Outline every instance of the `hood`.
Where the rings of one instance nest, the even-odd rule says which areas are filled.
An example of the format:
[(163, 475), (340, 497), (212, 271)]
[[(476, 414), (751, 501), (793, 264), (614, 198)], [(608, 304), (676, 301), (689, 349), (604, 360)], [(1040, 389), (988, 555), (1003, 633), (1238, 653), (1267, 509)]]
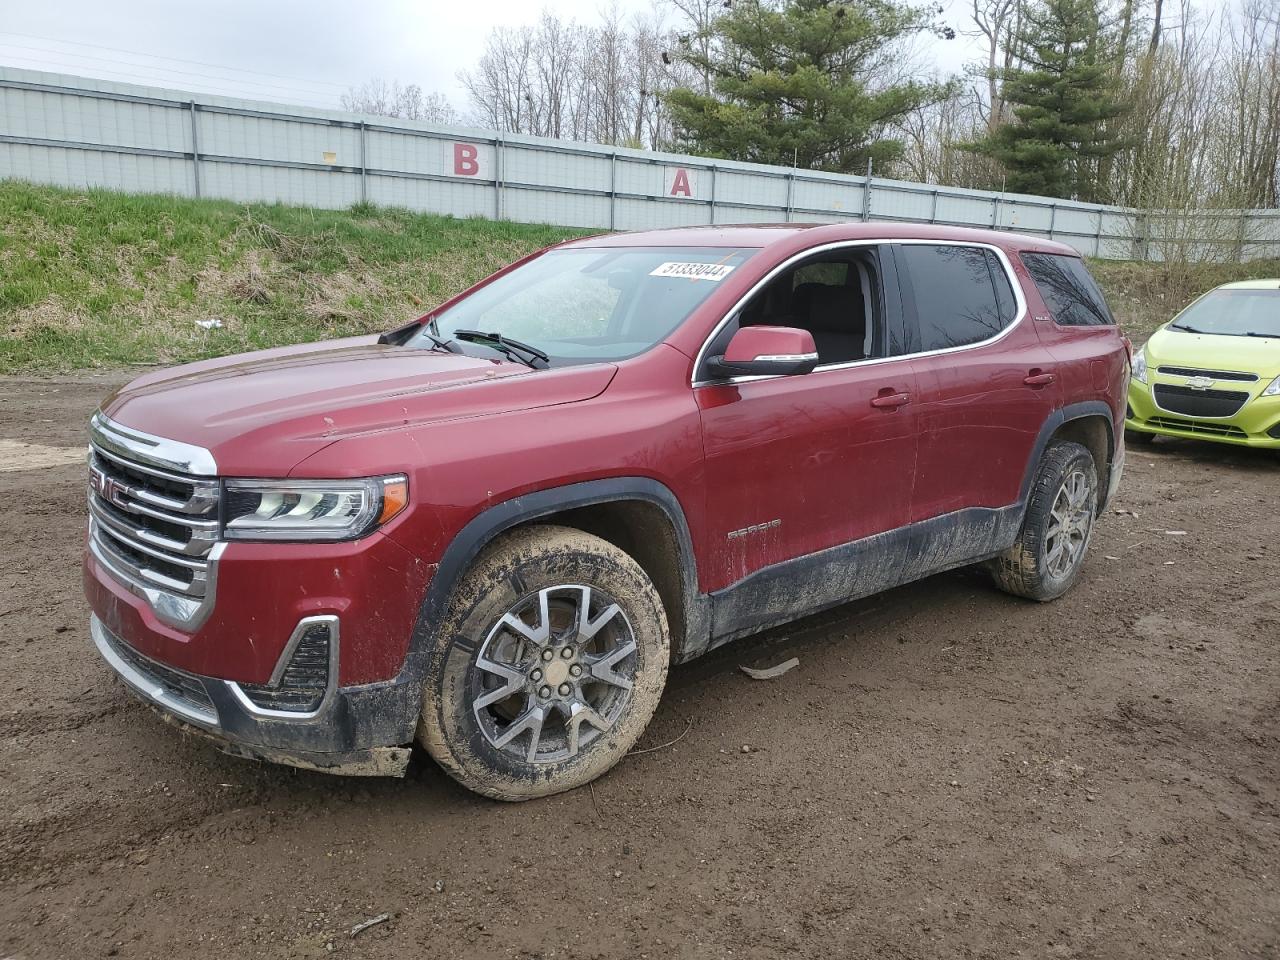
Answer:
[(1166, 326), (1157, 330), (1146, 343), (1148, 365), (1153, 368), (1162, 364), (1209, 370), (1235, 371), (1254, 373), (1267, 382), (1280, 374), (1280, 337), (1264, 338), (1193, 333), (1170, 328)]
[(579, 401), (599, 395), (617, 370), (609, 363), (537, 371), (518, 363), (378, 343), (372, 336), (250, 353), (185, 365), (139, 377), (102, 403), (102, 412), (125, 426), (210, 449), (222, 475), (284, 475), (297, 463), (333, 442), (355, 434)]

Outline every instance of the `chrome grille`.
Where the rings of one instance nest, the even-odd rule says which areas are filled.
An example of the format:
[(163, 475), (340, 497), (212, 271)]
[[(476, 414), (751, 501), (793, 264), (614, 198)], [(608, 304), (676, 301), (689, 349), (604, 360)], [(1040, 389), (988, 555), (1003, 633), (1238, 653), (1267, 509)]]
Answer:
[(159, 616), (174, 625), (194, 627), (212, 599), (212, 569), (218, 550), (219, 483), (215, 476), (201, 476), (184, 467), (212, 468), (212, 461), (205, 451), (131, 431), (99, 415), (92, 421), (88, 504), (90, 517), (90, 546), (95, 556), (115, 577), (148, 600)]

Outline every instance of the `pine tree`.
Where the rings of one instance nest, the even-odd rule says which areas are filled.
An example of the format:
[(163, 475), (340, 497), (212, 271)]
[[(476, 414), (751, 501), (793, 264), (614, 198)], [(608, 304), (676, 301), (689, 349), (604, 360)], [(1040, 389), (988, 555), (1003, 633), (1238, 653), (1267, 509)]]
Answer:
[(910, 81), (881, 86), (878, 79), (890, 71), (900, 40), (930, 28), (931, 10), (890, 0), (734, 0), (696, 39), (686, 37), (683, 58), (711, 81), (710, 93), (685, 87), (672, 90), (665, 96), (683, 147), (703, 155), (842, 172), (862, 172), (869, 158), (879, 165), (900, 157), (903, 144), (885, 134), (895, 120), (948, 94), (948, 85)]
[(1129, 109), (1119, 98), (1119, 83), (1114, 66), (1115, 50), (1097, 0), (1040, 0), (1024, 10), (1020, 28), (1013, 39), (1018, 66), (998, 72), (1004, 101), (1012, 107), (1013, 119), (996, 127), (987, 137), (966, 147), (995, 159), (1007, 170), (1006, 188), (1010, 191), (1092, 201), (1105, 200), (1105, 186), (1098, 177), (1099, 164), (1125, 148), (1113, 122)]

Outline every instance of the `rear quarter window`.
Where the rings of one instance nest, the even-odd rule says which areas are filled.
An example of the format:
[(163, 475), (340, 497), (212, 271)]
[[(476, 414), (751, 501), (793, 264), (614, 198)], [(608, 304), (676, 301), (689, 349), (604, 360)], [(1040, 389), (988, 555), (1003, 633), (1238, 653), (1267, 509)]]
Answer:
[(1081, 326), (1114, 325), (1115, 321), (1098, 286), (1088, 272), (1080, 258), (1064, 255), (1033, 253), (1022, 253), (1021, 258), (1056, 323), (1062, 326)]
[[(915, 303), (917, 348), (924, 353), (977, 343), (990, 339), (1000, 333), (1013, 319), (1013, 297), (1001, 266), (999, 274), (995, 274), (985, 249), (959, 245), (903, 244), (897, 251), (900, 262), (906, 266)], [(997, 276), (1005, 286), (1003, 293), (997, 290)]]

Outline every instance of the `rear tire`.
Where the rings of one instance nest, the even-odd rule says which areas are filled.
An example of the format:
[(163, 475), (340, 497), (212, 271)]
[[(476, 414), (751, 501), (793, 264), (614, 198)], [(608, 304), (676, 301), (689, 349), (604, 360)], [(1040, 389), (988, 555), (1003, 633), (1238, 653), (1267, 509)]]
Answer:
[(1050, 445), (1043, 456), (1032, 487), (1022, 529), (1015, 544), (1003, 554), (989, 562), (989, 569), (997, 586), (1008, 593), (1040, 601), (1054, 600), (1072, 587), (1082, 569), (1098, 508), (1098, 485), (1096, 465), (1088, 448), (1073, 442), (1057, 442)]
[(669, 661), (669, 634), (664, 609), (652, 582), (632, 556), (600, 538), (566, 527), (538, 525), (516, 530), (485, 549), (455, 587), (430, 655), (417, 738), (434, 760), (465, 787), (493, 799), (516, 801), (549, 795), (584, 785), (607, 771), (629, 751), (650, 721), (664, 687)]

